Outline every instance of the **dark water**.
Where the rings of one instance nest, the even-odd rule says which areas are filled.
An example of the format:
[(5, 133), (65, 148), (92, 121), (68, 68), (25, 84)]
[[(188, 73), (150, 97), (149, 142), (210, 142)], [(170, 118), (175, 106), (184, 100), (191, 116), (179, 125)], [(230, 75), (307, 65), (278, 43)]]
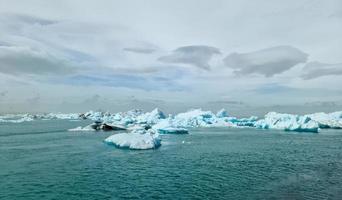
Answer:
[(0, 124), (0, 199), (61, 199), (65, 200), (74, 199), (256, 199), (342, 199), (342, 130), (336, 130), (324, 131), (319, 134), (295, 134), (279, 131), (269, 131), (250, 129), (235, 129), (223, 128), (191, 130), (191, 135), (164, 135), (162, 147), (156, 150), (140, 151), (120, 150), (101, 142), (112, 133), (97, 133), (65, 132), (66, 129), (75, 127), (89, 122), (72, 122), (59, 120), (55, 121), (27, 122), (19, 124)]

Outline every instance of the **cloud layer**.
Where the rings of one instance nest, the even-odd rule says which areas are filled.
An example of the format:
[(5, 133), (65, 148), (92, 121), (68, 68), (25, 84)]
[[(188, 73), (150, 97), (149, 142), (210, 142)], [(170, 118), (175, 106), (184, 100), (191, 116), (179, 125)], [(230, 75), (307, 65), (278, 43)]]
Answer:
[(296, 48), (289, 46), (276, 46), (274, 47), (268, 48), (248, 53), (233, 53), (224, 58), (224, 62), (227, 67), (234, 69), (234, 72), (240, 75), (253, 74), (260, 74), (265, 76), (270, 77), (276, 74), (279, 74), (290, 69), (299, 63), (303, 63), (307, 61), (308, 55)]
[(207, 70), (210, 69), (209, 60), (216, 54), (220, 54), (220, 52), (218, 48), (208, 46), (200, 45), (195, 45), (191, 46), (186, 46), (180, 47), (176, 49), (169, 55), (160, 57), (158, 60), (165, 63), (187, 64), (189, 64), (196, 67)]
[(51, 75), (63, 75), (72, 73), (76, 71), (76, 68), (66, 61), (55, 57), (46, 52), (43, 52), (38, 50), (34, 50), (28, 47), (8, 46), (0, 46), (0, 72), (2, 73), (16, 75), (28, 74)]
[(304, 72), (301, 77), (305, 80), (313, 79), (324, 76), (335, 76), (342, 75), (342, 63), (332, 64), (323, 63), (319, 62), (308, 62), (303, 69)]
[[(69, 102), (69, 109), (79, 104), (79, 108), (89, 109), (83, 101), (93, 96), (96, 101), (97, 94), (101, 96), (92, 109), (97, 109), (97, 105), (106, 105), (111, 101), (110, 107), (122, 109), (117, 103), (118, 99), (125, 96), (134, 96), (137, 101), (127, 101), (127, 107), (134, 108), (143, 99), (149, 98), (165, 101), (165, 106), (171, 110), (180, 106), (209, 105), (227, 106), (227, 110), (233, 106), (228, 102), (243, 102), (247, 105), (293, 103), (320, 101), (342, 101), (342, 92), (328, 90), (341, 84), (342, 40), (342, 18), (337, 15), (341, 12), (342, 4), (341, 0), (317, 1), (298, 0), (282, 1), (249, 0), (233, 1), (188, 0), (181, 3), (171, 0), (151, 1), (147, 7), (145, 2), (137, 0), (129, 1), (108, 1), (104, 3), (69, 0), (50, 1), (38, 0), (34, 4), (30, 1), (12, 0), (4, 0), (0, 9), (0, 91), (9, 91), (5, 96), (1, 95), (0, 112), (4, 109), (43, 109), (42, 103), (56, 104), (57, 100)], [(32, 108), (27, 100), (33, 94), (39, 94), (39, 104)], [(140, 103), (146, 107), (153, 106), (149, 103)], [(267, 95), (273, 98), (265, 101)]]

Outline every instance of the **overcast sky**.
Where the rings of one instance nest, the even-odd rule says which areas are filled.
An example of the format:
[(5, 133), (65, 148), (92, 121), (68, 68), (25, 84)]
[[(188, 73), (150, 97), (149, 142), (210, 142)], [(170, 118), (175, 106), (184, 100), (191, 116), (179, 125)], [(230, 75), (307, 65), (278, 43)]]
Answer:
[(217, 108), (221, 106), (231, 109), (288, 105), (322, 105), (334, 108), (342, 103), (342, 1), (338, 0), (238, 0), (151, 0), (147, 1), (135, 0), (109, 1), (61, 0), (57, 1), (35, 0), (26, 1), (16, 0), (0, 0), (0, 112), (84, 111), (101, 108), (105, 110), (118, 111), (137, 107), (148, 109), (157, 106), (166, 109), (170, 112), (191, 107)]

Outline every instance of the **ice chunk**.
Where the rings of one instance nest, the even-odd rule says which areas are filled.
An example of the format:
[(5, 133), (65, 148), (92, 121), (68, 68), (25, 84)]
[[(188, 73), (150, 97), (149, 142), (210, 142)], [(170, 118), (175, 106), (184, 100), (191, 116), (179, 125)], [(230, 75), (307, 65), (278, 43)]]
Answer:
[(216, 116), (210, 111), (203, 111), (200, 109), (195, 109), (184, 113), (180, 113), (175, 116), (173, 120), (173, 123), (179, 127), (207, 127), (211, 126), (215, 121), (216, 123)]
[(342, 127), (342, 111), (338, 111), (340, 112), (327, 113), (329, 114), (325, 113), (321, 112), (322, 113), (316, 113), (308, 115), (307, 116), (311, 118), (313, 120), (317, 122), (318, 122), (320, 128), (328, 128), (341, 129)]
[(273, 112), (270, 112), (265, 115), (265, 118), (260, 120), (255, 123), (255, 127), (259, 128), (268, 129), (277, 129), (289, 131), (308, 132), (318, 132), (319, 127), (318, 123), (307, 116), (302, 116), (289, 114), (285, 114)]
[(69, 129), (67, 130), (69, 131), (96, 131), (96, 129), (94, 129), (90, 126), (82, 127), (80, 126), (75, 128)]
[(229, 117), (227, 120), (234, 124), (236, 126), (247, 127), (251, 127), (255, 126), (256, 120), (257, 122), (258, 117), (254, 116), (252, 116), (248, 118), (241, 118)]
[(188, 130), (184, 128), (176, 128), (172, 127), (168, 127), (166, 128), (158, 129), (158, 133), (163, 134), (188, 134)]
[(16, 117), (12, 118), (0, 118), (0, 122), (9, 123), (20, 123), (24, 122), (33, 121), (34, 119), (30, 116), (23, 116), (20, 118)]
[(64, 113), (48, 113), (50, 114), (42, 115), (37, 115), (37, 118), (46, 119), (61, 119), (65, 120), (63, 119), (73, 120), (80, 119), (80, 115), (76, 113), (62, 114)]
[(152, 125), (152, 129), (156, 130), (158, 133), (163, 134), (188, 134), (188, 130), (184, 128), (178, 126), (172, 123), (172, 119), (168, 118), (168, 119), (161, 120), (160, 122), (153, 126)]
[(216, 117), (220, 118), (227, 117), (228, 117), (228, 112), (224, 109), (222, 109), (218, 111), (216, 115)]
[(166, 117), (164, 113), (157, 108), (150, 112), (148, 112), (138, 116), (137, 119), (138, 123), (157, 124), (160, 119), (165, 119)]
[(155, 149), (161, 146), (161, 139), (158, 134), (150, 130), (141, 132), (141, 130), (137, 131), (133, 131), (130, 133), (121, 133), (113, 135), (105, 139), (106, 144), (112, 144), (119, 148), (125, 148), (138, 150), (149, 149)]
[(78, 127), (71, 129), (67, 130), (70, 131), (101, 131), (99, 130), (108, 131), (113, 131), (126, 130), (126, 128), (120, 125), (111, 124), (103, 123), (99, 121), (95, 121), (95, 122), (82, 128), (83, 127)]

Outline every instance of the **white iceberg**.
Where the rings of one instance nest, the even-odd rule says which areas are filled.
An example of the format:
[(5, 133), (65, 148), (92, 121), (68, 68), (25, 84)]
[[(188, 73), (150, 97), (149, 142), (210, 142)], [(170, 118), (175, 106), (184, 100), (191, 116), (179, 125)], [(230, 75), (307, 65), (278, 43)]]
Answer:
[(145, 113), (141, 115), (137, 116), (137, 122), (140, 123), (154, 124), (158, 123), (161, 119), (165, 119), (166, 117), (164, 113), (157, 108), (149, 112)]
[(176, 125), (172, 124), (173, 123), (171, 118), (166, 119), (162, 120), (161, 121), (153, 126), (152, 125), (152, 129), (156, 131), (161, 134), (188, 134), (188, 130), (184, 128), (180, 127)]
[(218, 125), (221, 126), (227, 125), (224, 120), (219, 120), (218, 122), (218, 119), (215, 114), (210, 111), (202, 111), (202, 109), (195, 109), (184, 113), (180, 113), (175, 116), (172, 120), (172, 124), (176, 125), (178, 127), (209, 127)]
[(224, 109), (222, 109), (218, 111), (216, 115), (216, 117), (220, 118), (229, 117), (228, 112)]
[(31, 117), (29, 116), (25, 116), (21, 118), (0, 118), (0, 122), (7, 123), (19, 123), (32, 121), (35, 120)]
[(258, 120), (254, 125), (255, 127), (265, 129), (276, 129), (288, 131), (309, 132), (313, 132), (317, 133), (319, 129), (319, 125), (318, 123), (307, 116), (302, 116), (290, 114), (285, 114), (273, 112), (270, 112), (266, 114), (264, 119)]
[(69, 129), (67, 130), (72, 132), (74, 131), (76, 132), (77, 131), (96, 131), (96, 129), (94, 129), (89, 125), (85, 127), (81, 127), (81, 126), (75, 128)]
[(80, 119), (80, 115), (76, 113), (71, 113), (67, 114), (61, 113), (48, 113), (50, 114), (40, 115), (36, 115), (36, 118), (47, 119), (60, 119), (65, 120), (65, 119), (69, 120), (73, 120)]
[(338, 112), (329, 113), (325, 113), (321, 112), (322, 113), (317, 113), (306, 115), (309, 117), (313, 120), (317, 122), (318, 122), (320, 128), (326, 128), (341, 129), (342, 127), (342, 111), (338, 111)]
[(107, 144), (111, 144), (119, 148), (124, 148), (136, 150), (153, 149), (155, 149), (161, 146), (161, 138), (160, 138), (158, 133), (154, 133), (152, 130), (144, 131), (138, 130), (140, 131), (133, 131), (130, 133), (121, 133), (110, 136), (104, 140)]

